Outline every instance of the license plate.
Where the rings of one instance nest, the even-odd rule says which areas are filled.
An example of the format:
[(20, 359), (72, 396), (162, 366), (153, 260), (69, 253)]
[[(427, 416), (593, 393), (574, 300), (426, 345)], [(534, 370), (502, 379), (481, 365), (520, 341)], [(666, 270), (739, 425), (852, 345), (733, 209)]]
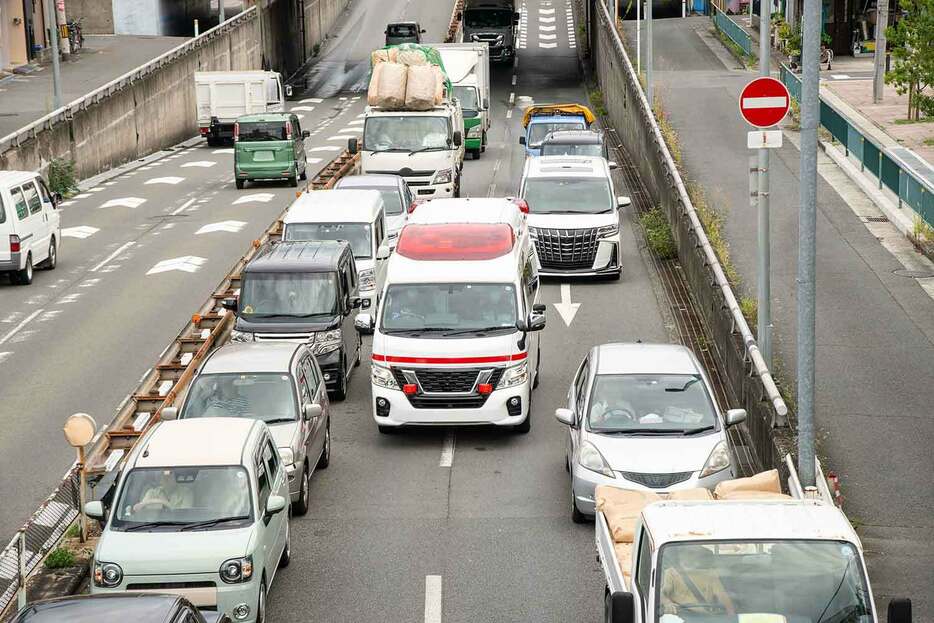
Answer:
[(274, 161), (275, 157), (274, 152), (270, 151), (256, 151), (253, 155), (254, 162), (269, 162)]

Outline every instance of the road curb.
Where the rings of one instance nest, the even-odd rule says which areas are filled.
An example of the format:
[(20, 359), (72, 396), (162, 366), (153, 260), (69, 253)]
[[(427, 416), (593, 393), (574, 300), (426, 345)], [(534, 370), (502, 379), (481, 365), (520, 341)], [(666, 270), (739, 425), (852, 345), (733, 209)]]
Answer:
[(162, 150), (91, 177), (81, 181), (77, 185), (80, 192), (84, 192), (101, 184), (147, 165), (151, 164), (175, 153), (182, 149), (186, 149), (197, 145), (202, 140), (200, 136), (195, 136), (169, 148)]

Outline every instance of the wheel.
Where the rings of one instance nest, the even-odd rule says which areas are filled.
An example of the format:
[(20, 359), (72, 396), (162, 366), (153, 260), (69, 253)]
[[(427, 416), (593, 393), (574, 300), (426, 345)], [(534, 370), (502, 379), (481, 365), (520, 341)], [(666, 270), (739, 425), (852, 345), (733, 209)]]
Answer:
[(482, 139), (480, 151), (481, 153), (485, 153), (486, 148), (487, 144), (487, 133), (484, 131), (482, 135)]
[(207, 145), (210, 147), (215, 147), (219, 145), (218, 141), (214, 137), (208, 136), (207, 137)]
[(347, 394), (348, 374), (342, 358), (340, 362), (338, 384), (333, 393), (335, 399), (341, 401), (345, 399)]
[(46, 270), (54, 270), (57, 265), (57, 245), (55, 239), (53, 235), (50, 242), (48, 254), (48, 258), (43, 262), (42, 267)]
[(265, 623), (266, 619), (265, 617), (266, 613), (266, 580), (263, 578), (260, 586), (256, 614), (255, 623)]
[(290, 520), (286, 519), (286, 542), (278, 565), (280, 569), (288, 567), (291, 556), (291, 548), (290, 544), (291, 538), (291, 533)]
[(566, 454), (565, 468), (566, 472), (570, 473), (570, 467), (569, 458)]
[(307, 464), (303, 468), (302, 479), (300, 487), (300, 493), (299, 498), (292, 506), (293, 514), (297, 516), (304, 516), (309, 509), (309, 483), (310, 475)]
[(513, 427), (513, 432), (520, 434), (525, 434), (530, 432), (531, 424), (531, 405), (530, 405), (527, 417), (525, 419), (522, 423), (518, 424)]
[(297, 187), (298, 183), (297, 176), (293, 176), (288, 179), (289, 186), (292, 187)]
[(461, 196), (461, 181), (460, 176), (459, 174), (456, 180), (454, 192), (454, 197), (456, 198), (460, 198)]
[(235, 182), (237, 190), (242, 190), (245, 186), (245, 180), (239, 179), (238, 178)]
[(477, 149), (472, 151), (472, 159), (477, 160), (481, 159), (481, 149)]
[(33, 279), (33, 266), (31, 253), (28, 253), (26, 260), (26, 264), (24, 268), (12, 274), (12, 279), (15, 284), (20, 285), (28, 285), (32, 283)]
[(576, 501), (572, 489), (571, 494), (571, 516), (573, 523), (578, 524), (582, 524), (587, 522), (587, 516), (580, 512), (576, 505)]
[(324, 447), (321, 455), (317, 464), (317, 469), (326, 469), (329, 465), (331, 449), (331, 439), (329, 425), (328, 425), (325, 436)]
[(388, 435), (392, 435), (396, 433), (398, 428), (389, 426), (378, 425), (378, 429), (381, 434)]
[(534, 373), (534, 378), (532, 386), (532, 389), (536, 389), (540, 383), (540, 365), (541, 361), (540, 342), (537, 351), (536, 365)]
[(358, 334), (358, 344), (356, 354), (356, 358), (354, 364), (354, 368), (359, 367), (362, 361), (362, 337)]
[(303, 181), (307, 180), (307, 160), (306, 158), (304, 165), (304, 167), (299, 177)]

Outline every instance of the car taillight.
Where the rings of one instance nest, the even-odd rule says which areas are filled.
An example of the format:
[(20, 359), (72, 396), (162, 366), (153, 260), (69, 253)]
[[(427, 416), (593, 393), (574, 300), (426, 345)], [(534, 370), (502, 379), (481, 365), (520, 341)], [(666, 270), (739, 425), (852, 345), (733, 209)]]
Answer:
[(19, 236), (14, 234), (9, 235), (10, 249), (11, 254), (15, 252), (20, 252), (21, 248), (21, 242)]
[(239, 123), (235, 123), (233, 129), (233, 141), (237, 143), (239, 136)]
[(292, 128), (291, 123), (286, 123), (286, 140), (291, 140), (292, 138)]

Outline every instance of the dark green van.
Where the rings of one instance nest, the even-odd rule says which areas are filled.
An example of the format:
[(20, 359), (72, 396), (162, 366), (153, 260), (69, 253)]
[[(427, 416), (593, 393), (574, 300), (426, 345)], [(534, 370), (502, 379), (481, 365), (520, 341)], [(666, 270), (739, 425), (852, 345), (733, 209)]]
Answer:
[(307, 158), (303, 139), (308, 137), (309, 133), (301, 129), (300, 122), (296, 115), (285, 113), (264, 113), (244, 116), (237, 119), (234, 128), (234, 142), (235, 146), (234, 163), (236, 185), (238, 189), (244, 188), (246, 181), (287, 179), (292, 187), (297, 186), (298, 179), (306, 180)]

